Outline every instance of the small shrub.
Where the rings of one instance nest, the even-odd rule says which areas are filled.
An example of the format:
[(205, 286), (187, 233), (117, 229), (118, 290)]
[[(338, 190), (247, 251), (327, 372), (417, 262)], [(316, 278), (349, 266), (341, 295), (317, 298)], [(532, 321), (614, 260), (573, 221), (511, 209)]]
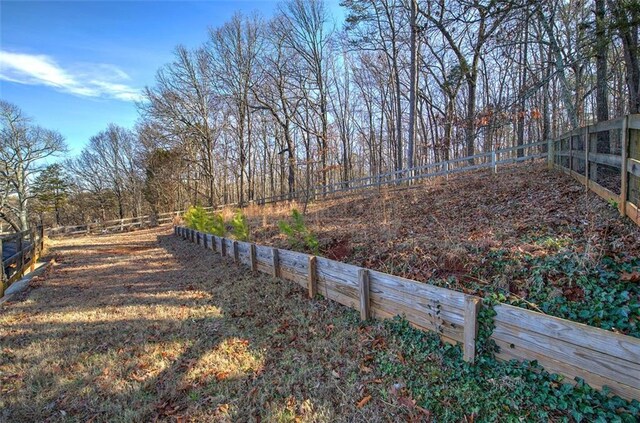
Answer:
[(226, 232), (224, 220), (221, 214), (213, 214), (211, 217), (211, 224), (210, 229), (208, 232), (213, 234), (217, 236), (224, 237)]
[(231, 224), (233, 228), (233, 234), (235, 239), (241, 241), (247, 241), (249, 238), (249, 228), (246, 219), (241, 210), (238, 210), (234, 215), (231, 221)]
[(209, 233), (219, 236), (225, 236), (225, 228), (223, 219), (221, 215), (208, 213), (202, 206), (190, 206), (184, 216), (184, 221), (189, 228), (202, 232)]
[(302, 215), (297, 209), (292, 209), (292, 222), (279, 221), (279, 227), (282, 233), (286, 235), (290, 244), (291, 244), (293, 248), (303, 248), (317, 255), (319, 251), (319, 243), (315, 235), (307, 228)]
[(202, 206), (191, 206), (187, 211), (184, 216), (184, 220), (189, 228), (199, 231), (204, 231), (207, 226), (209, 222), (209, 217), (207, 213)]

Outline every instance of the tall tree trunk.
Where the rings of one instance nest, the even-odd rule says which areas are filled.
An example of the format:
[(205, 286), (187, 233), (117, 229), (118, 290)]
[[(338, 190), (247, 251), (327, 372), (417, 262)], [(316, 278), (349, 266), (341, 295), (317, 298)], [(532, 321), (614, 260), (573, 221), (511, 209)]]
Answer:
[(408, 150), (407, 153), (407, 168), (410, 169), (414, 167), (414, 149), (416, 129), (416, 102), (417, 98), (416, 94), (418, 82), (418, 62), (417, 23), (417, 0), (411, 0), (411, 17), (410, 15), (411, 36), (410, 81), (409, 127), (407, 143)]
[(596, 44), (595, 48), (596, 54), (596, 115), (597, 121), (605, 121), (609, 119), (609, 112), (607, 82), (608, 76), (607, 61), (608, 45), (609, 41), (606, 35), (606, 17), (605, 0), (595, 0), (595, 30)]

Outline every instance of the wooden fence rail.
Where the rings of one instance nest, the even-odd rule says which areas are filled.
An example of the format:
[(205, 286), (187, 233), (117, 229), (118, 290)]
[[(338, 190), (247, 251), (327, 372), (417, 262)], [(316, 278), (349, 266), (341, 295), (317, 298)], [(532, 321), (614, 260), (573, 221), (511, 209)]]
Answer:
[[(136, 217), (120, 219), (69, 226), (64, 226), (46, 229), (46, 234), (50, 237), (63, 236), (84, 235), (94, 233), (107, 233), (122, 232), (126, 230), (136, 229), (171, 223), (176, 216), (181, 216), (187, 210), (179, 210), (177, 211), (167, 212), (156, 215), (147, 215)], [(205, 207), (204, 210), (215, 210), (218, 208), (212, 207)]]
[[(284, 201), (299, 200), (304, 201), (339, 193), (354, 192), (369, 188), (393, 185), (442, 176), (485, 168), (489, 168), (497, 173), (498, 166), (547, 157), (541, 150), (546, 146), (547, 142), (538, 142), (493, 151), (412, 168), (338, 182), (331, 184), (315, 186), (308, 190), (304, 190), (256, 199), (249, 202), (261, 205)], [(70, 226), (66, 226), (47, 229), (47, 235), (51, 237), (81, 235), (95, 233), (110, 233), (162, 224), (171, 223), (174, 217), (183, 214), (185, 210), (160, 213), (155, 217), (150, 215)], [(205, 210), (220, 210), (225, 207), (237, 207), (238, 203), (230, 203), (216, 207), (205, 207)]]
[[(472, 363), (476, 357), (476, 338), (478, 323), (478, 312), (482, 306), (481, 298), (455, 291), (320, 257), (297, 252), (233, 240), (199, 232), (182, 226), (175, 226), (175, 234), (255, 270), (299, 284), (313, 297), (318, 294), (359, 311), (362, 318), (389, 318), (402, 314), (414, 327), (438, 333), (445, 342), (462, 344), (464, 360)], [(627, 399), (640, 399), (640, 339), (615, 333), (578, 323), (507, 305), (497, 305), (494, 321), (495, 328), (491, 337), (501, 348), (498, 359), (536, 360), (548, 370), (571, 378), (580, 377), (593, 387), (600, 388), (607, 385), (613, 393)]]
[(554, 140), (549, 141), (547, 158), (549, 167), (559, 169), (577, 179), (588, 189), (594, 192), (606, 200), (616, 204), (621, 214), (628, 217), (640, 226), (640, 114), (634, 114), (576, 129), (562, 135)]
[(30, 230), (7, 235), (0, 236), (0, 298), (4, 295), (5, 290), (14, 282), (22, 277), (27, 269), (33, 270), (36, 263), (42, 252), (44, 245), (44, 230), (42, 226), (39, 226)]
[[(261, 205), (283, 201), (298, 200), (310, 200), (324, 196), (404, 183), (486, 168), (497, 173), (498, 166), (546, 157), (550, 168), (558, 168), (571, 175), (600, 196), (617, 204), (622, 215), (627, 216), (640, 225), (640, 113), (608, 121), (570, 131), (553, 140), (511, 147), (412, 168), (318, 186), (305, 190), (257, 199), (250, 202)], [(174, 216), (179, 216), (184, 210), (152, 215), (74, 226), (52, 228), (47, 231), (48, 236), (53, 236), (116, 232), (171, 222)], [(224, 207), (234, 207), (238, 204), (227, 204), (219, 207), (206, 207), (207, 210), (218, 210)], [(545, 145), (547, 152), (542, 151)]]
[(309, 189), (262, 198), (254, 200), (255, 203), (261, 205), (283, 201), (313, 199), (323, 196), (346, 192), (351, 192), (374, 187), (378, 188), (385, 186), (431, 178), (486, 168), (492, 169), (494, 173), (498, 171), (498, 167), (523, 161), (547, 157), (547, 153), (541, 151), (548, 142), (544, 141), (506, 148), (431, 164), (396, 171), (343, 181), (325, 185), (319, 185)]

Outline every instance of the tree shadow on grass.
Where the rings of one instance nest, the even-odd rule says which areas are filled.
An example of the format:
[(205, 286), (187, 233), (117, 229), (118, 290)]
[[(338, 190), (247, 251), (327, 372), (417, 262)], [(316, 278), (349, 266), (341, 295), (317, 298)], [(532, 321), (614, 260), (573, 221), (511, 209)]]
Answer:
[(221, 259), (217, 254), (171, 235), (159, 234), (157, 240), (131, 239), (129, 247), (156, 247), (137, 254), (117, 256), (95, 251), (123, 248), (120, 244), (94, 242), (62, 251), (62, 265), (21, 300), (2, 309), (0, 329), (0, 379), (7, 392), (0, 399), (0, 420), (15, 421), (174, 421), (180, 415), (199, 421), (248, 421), (302, 418), (309, 420), (375, 420), (385, 415), (374, 408), (361, 410), (355, 406), (363, 388), (360, 366), (369, 337), (358, 329), (356, 314), (326, 301), (309, 301), (297, 284), (257, 275)]

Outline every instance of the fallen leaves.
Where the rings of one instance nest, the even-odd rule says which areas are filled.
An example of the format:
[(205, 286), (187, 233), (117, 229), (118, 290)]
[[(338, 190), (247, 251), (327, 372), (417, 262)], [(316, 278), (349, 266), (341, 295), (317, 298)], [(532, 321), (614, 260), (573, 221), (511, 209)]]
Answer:
[(620, 280), (622, 281), (635, 283), (640, 282), (640, 271), (635, 271), (633, 272), (626, 272), (621, 274), (620, 276)]
[(361, 408), (363, 407), (371, 400), (372, 396), (370, 395), (366, 395), (359, 401), (358, 402), (356, 405), (357, 408)]

